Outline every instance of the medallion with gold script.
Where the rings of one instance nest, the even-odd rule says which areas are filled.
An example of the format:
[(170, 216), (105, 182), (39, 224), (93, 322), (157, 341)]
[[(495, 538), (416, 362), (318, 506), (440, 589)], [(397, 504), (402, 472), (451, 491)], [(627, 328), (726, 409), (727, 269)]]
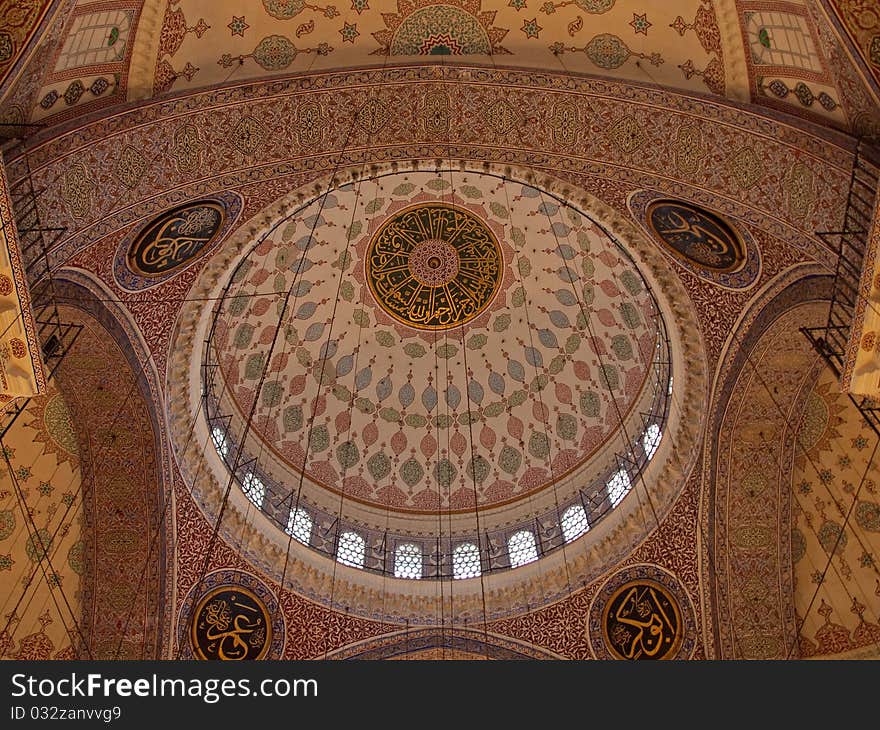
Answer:
[(653, 233), (676, 255), (695, 265), (717, 272), (732, 272), (741, 268), (745, 261), (743, 245), (731, 226), (720, 217), (697, 206), (680, 201), (658, 200), (649, 205), (647, 211), (647, 222)]
[(207, 200), (187, 204), (163, 214), (146, 227), (131, 246), (127, 255), (127, 264), (132, 271), (145, 277), (157, 277), (182, 267), (194, 259), (212, 240), (221, 228), (225, 220), (225, 209), (219, 202)]
[(191, 642), (195, 656), (199, 659), (233, 661), (262, 659), (266, 656), (272, 641), (272, 624), (267, 608), (261, 599), (249, 590), (240, 586), (222, 586), (209, 591), (199, 602), (193, 615), (190, 633)]
[(617, 658), (634, 660), (667, 659), (675, 657), (681, 644), (683, 633), (681, 614), (676, 598), (663, 586), (653, 581), (641, 579), (629, 582), (617, 589), (605, 605), (602, 620), (603, 631), (606, 644), (612, 655)]
[(399, 211), (381, 226), (370, 242), (366, 255), (365, 273), (371, 292), (382, 309), (398, 322), (420, 329), (447, 329), (462, 325), (476, 317), (488, 306), (501, 284), (503, 259), (497, 240), (488, 226), (473, 213), (460, 207), (438, 202), (421, 204)]

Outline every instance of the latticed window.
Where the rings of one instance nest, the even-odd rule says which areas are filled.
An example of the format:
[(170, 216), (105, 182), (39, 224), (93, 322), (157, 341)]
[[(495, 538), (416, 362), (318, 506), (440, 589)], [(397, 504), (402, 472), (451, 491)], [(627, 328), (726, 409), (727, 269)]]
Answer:
[(242, 490), (248, 498), (257, 508), (261, 509), (265, 495), (265, 484), (252, 472), (248, 472), (242, 481)]
[(522, 530), (513, 534), (508, 540), (508, 550), (511, 567), (518, 567), (537, 560), (538, 556), (536, 543), (534, 535), (531, 531), (526, 530)]
[(394, 570), (394, 575), (399, 578), (418, 579), (422, 578), (422, 552), (420, 547), (414, 544), (406, 543), (398, 546), (395, 551)]
[(631, 488), (631, 480), (627, 470), (621, 469), (613, 475), (607, 484), (607, 488), (612, 507), (616, 507)]
[(308, 511), (300, 507), (290, 510), (286, 532), (299, 542), (306, 545), (310, 544), (313, 521)]
[(481, 576), (480, 556), (478, 547), (473, 543), (461, 543), (453, 550), (453, 575), (454, 579), (464, 579), (473, 577), (477, 577)]
[(224, 431), (218, 426), (214, 426), (211, 432), (212, 440), (217, 451), (221, 457), (225, 459), (229, 450), (229, 445)]
[(561, 523), (565, 542), (569, 542), (577, 538), (586, 532), (589, 528), (586, 512), (584, 508), (581, 504), (575, 504), (567, 508), (562, 514)]
[(657, 424), (650, 424), (643, 435), (642, 442), (644, 450), (648, 459), (650, 460), (656, 452), (659, 446), (662, 435), (661, 427)]
[(351, 531), (346, 531), (340, 535), (337, 551), (337, 561), (345, 565), (358, 568), (363, 568), (365, 560), (365, 539), (356, 533)]

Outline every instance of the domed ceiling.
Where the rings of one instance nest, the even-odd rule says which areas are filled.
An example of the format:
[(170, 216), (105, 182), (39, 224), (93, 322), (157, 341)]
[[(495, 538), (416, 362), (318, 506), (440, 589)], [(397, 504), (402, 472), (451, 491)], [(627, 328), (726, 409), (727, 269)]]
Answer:
[[(481, 173), (406, 172), (350, 184), (316, 200), (282, 222), (239, 263), (216, 314), (210, 352), (220, 368), (210, 375), (209, 395), (218, 411), (254, 421), (249, 434), (291, 471), (346, 497), (380, 508), (414, 512), (471, 511), (521, 499), (577, 475), (584, 481), (617, 469), (613, 454), (626, 452), (640, 437), (667, 386), (656, 366), (662, 329), (657, 307), (633, 261), (596, 222), (533, 187)], [(278, 477), (288, 485), (302, 480)], [(590, 460), (603, 453), (601, 465)]]
[[(653, 8), (625, 0), (550, 2), (348, 0), (338, 3), (123, 0), (107, 2), (32, 3), (13, 33), (0, 27), (1, 119), (46, 124), (6, 161), (11, 183), (34, 182), (43, 224), (63, 229), (45, 263), (109, 305), (149, 386), (170, 511), (148, 515), (169, 526), (168, 605), (181, 636), (206, 584), (253, 570), (276, 620), (286, 623), (285, 657), (312, 658), (405, 625), (481, 626), (572, 657), (602, 656), (597, 615), (611, 593), (649, 564), (659, 584), (674, 586), (694, 656), (741, 655), (713, 604), (745, 591), (714, 580), (724, 570), (741, 577), (757, 563), (749, 545), (725, 563), (732, 531), (761, 516), (749, 501), (730, 503), (738, 521), (725, 522), (727, 496), (747, 487), (753, 469), (725, 468), (718, 433), (749, 342), (790, 298), (822, 296), (812, 279), (833, 272), (835, 251), (816, 231), (840, 230), (858, 135), (878, 129), (877, 86), (870, 55), (876, 24), (859, 3), (678, 0)], [(453, 577), (444, 561), (465, 540), (480, 547), (480, 580), (388, 580), (390, 559), (400, 542), (422, 548), (424, 579)], [(732, 245), (722, 253), (697, 246), (654, 213), (690, 210)], [(335, 559), (342, 529), (358, 530), (366, 545), (362, 571)], [(766, 440), (748, 397), (742, 404), (743, 435), (722, 433), (739, 460), (748, 438)], [(523, 528), (535, 534), (541, 559), (514, 567), (508, 540)], [(315, 520), (310, 540), (294, 539), (287, 519), (300, 506)], [(154, 258), (160, 233), (174, 228), (186, 240), (164, 260)], [(560, 516), (579, 505), (589, 529), (569, 540)], [(714, 478), (717, 461), (731, 487)]]

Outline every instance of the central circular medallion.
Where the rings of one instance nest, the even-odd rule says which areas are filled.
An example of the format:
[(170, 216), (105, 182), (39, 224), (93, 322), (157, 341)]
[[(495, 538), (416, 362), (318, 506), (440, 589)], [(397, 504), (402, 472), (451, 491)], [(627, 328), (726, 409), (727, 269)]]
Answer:
[(449, 329), (466, 323), (480, 314), (492, 300), (502, 281), (502, 256), (498, 242), (489, 227), (473, 213), (460, 207), (442, 203), (426, 203), (407, 208), (392, 215), (378, 230), (369, 245), (365, 263), (365, 273), (371, 292), (382, 309), (397, 321), (418, 329)]

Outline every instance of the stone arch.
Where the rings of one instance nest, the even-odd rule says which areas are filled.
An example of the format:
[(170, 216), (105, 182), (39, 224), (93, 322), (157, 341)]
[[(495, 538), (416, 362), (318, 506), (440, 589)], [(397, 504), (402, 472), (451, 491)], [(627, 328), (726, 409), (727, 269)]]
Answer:
[(161, 402), (149, 354), (122, 307), (86, 274), (68, 269), (55, 278), (54, 293), (61, 321), (83, 327), (54, 374), (68, 406), (79, 449), (82, 480), (83, 566), (81, 597), (83, 634), (88, 647), (77, 647), (78, 656), (99, 659), (158, 659), (166, 643), (166, 593), (170, 588), (172, 561), (167, 553), (172, 517), (169, 500), (168, 459), (163, 446), (164, 420), (153, 404)]
[(473, 659), (512, 660), (535, 659), (558, 659), (563, 658), (548, 650), (519, 641), (476, 630), (425, 628), (391, 633), (344, 647), (327, 656), (331, 659), (423, 659), (427, 660), (442, 659)]
[(832, 277), (802, 270), (785, 274), (757, 298), (732, 338), (718, 368), (718, 385), (713, 403), (704, 466), (702, 524), (705, 547), (703, 567), (705, 603), (710, 607), (711, 619), (706, 626), (707, 655), (719, 659), (769, 659), (798, 658), (791, 555), (791, 477), (803, 405), (824, 363), (799, 328), (822, 326), (825, 321)]

